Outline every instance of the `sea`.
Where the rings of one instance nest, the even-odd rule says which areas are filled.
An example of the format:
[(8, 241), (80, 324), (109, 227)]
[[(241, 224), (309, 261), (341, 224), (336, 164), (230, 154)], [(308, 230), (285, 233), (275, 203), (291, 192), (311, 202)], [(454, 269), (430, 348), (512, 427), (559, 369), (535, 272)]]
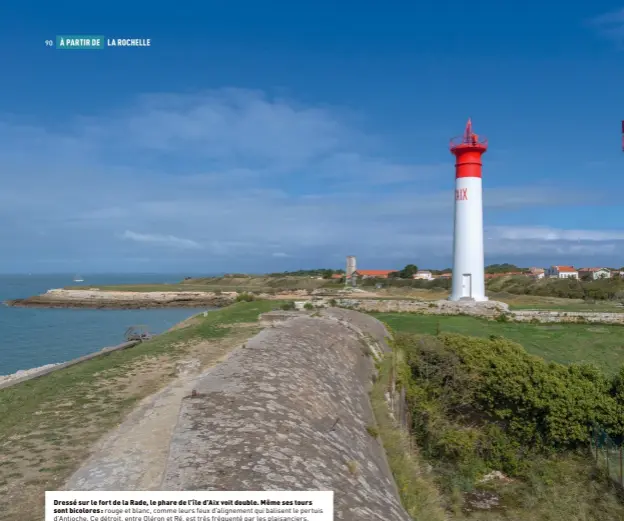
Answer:
[[(49, 364), (64, 362), (123, 342), (126, 329), (133, 325), (146, 325), (150, 333), (157, 334), (165, 331), (181, 321), (204, 310), (191, 308), (131, 310), (57, 309), (10, 307), (0, 304), (0, 376)], [(73, 283), (73, 275), (61, 274), (44, 275), (34, 274), (30, 275), (0, 275), (0, 301), (27, 297), (43, 293), (50, 289), (75, 286), (160, 283), (173, 283), (181, 281), (187, 274), (82, 274), (84, 282)]]

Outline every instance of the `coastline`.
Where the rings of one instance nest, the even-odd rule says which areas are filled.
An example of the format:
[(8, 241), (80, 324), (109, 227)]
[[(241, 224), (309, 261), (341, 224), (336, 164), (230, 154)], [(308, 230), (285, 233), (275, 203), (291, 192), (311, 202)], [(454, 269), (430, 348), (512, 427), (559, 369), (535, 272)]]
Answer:
[[(21, 369), (9, 374), (0, 374), (0, 390), (11, 386), (13, 382), (17, 383), (39, 376), (47, 374), (63, 367), (84, 361), (95, 357), (121, 348), (134, 347), (129, 341), (115, 346), (107, 346), (82, 356), (61, 362), (47, 364), (26, 369)], [(151, 336), (154, 338), (168, 333), (174, 331), (191, 326), (197, 322), (198, 317), (202, 316), (207, 311), (203, 311), (179, 322), (162, 333)]]
[[(0, 444), (8, 442), (0, 470), (0, 510), (7, 519), (39, 520), (44, 518), (44, 491), (61, 490), (68, 478), (92, 453), (93, 449), (102, 437), (121, 424), (130, 412), (145, 399), (180, 378), (186, 382), (188, 371), (204, 371), (217, 364), (263, 328), (258, 318), (263, 313), (271, 311), (283, 303), (279, 301), (240, 302), (205, 314), (199, 313), (194, 322), (178, 329), (168, 331), (128, 349), (122, 349), (56, 370), (41, 377), (22, 382), (0, 391)], [(38, 451), (33, 459), (34, 445)], [(180, 387), (178, 394), (186, 395)]]
[(46, 364), (42, 366), (35, 367), (28, 369), (22, 369), (12, 373), (4, 375), (0, 375), (0, 387), (6, 383), (39, 373), (44, 371), (58, 366), (62, 364), (62, 362), (58, 363)]
[(43, 294), (19, 299), (5, 300), (4, 304), (10, 307), (57, 308), (108, 309), (143, 309), (164, 308), (223, 307), (235, 302), (238, 292), (219, 293), (209, 292), (128, 292), (120, 291), (78, 290), (52, 289)]

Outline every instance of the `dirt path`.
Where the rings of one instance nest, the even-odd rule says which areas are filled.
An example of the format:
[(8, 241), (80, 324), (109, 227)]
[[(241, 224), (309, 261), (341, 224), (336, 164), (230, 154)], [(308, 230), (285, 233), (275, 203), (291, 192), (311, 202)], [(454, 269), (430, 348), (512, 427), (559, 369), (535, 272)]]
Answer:
[[(190, 394), (194, 378), (192, 374), (183, 374), (164, 389), (142, 401), (120, 426), (98, 443), (91, 458), (73, 475), (64, 488), (68, 490), (158, 490), (168, 455), (170, 440), (184, 397)], [(192, 369), (199, 368), (199, 364), (188, 364)], [(89, 485), (97, 482), (97, 486)]]

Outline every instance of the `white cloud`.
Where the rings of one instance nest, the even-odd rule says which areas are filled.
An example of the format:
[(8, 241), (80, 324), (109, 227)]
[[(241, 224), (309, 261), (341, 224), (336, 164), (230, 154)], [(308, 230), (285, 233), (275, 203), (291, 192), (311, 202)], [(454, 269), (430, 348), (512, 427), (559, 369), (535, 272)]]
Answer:
[(559, 229), (548, 227), (490, 227), (488, 232), (498, 238), (506, 240), (538, 240), (547, 242), (558, 241), (570, 242), (571, 241), (586, 241), (593, 242), (616, 241), (624, 241), (624, 232), (613, 230), (589, 230)]
[[(0, 122), (0, 216), (8, 225), (0, 229), (0, 240), (11, 245), (12, 259), (21, 266), (30, 258), (80, 258), (85, 271), (96, 265), (108, 271), (117, 269), (110, 262), (142, 266), (138, 259), (149, 258), (152, 266), (190, 266), (210, 271), (271, 270), (270, 259), (308, 259), (310, 266), (330, 265), (328, 260), (351, 253), (399, 264), (406, 258), (439, 259), (448, 266), (452, 248), (453, 203), (453, 164), (443, 144), (438, 155), (422, 151), (422, 162), (395, 161), (383, 152), (383, 140), (376, 136), (366, 136), (354, 129), (349, 115), (333, 107), (310, 107), (248, 91), (228, 89), (194, 95), (146, 96), (124, 110), (108, 111), (106, 115), (65, 122), (71, 134)], [(583, 190), (545, 186), (492, 187), (489, 179), (485, 182), (484, 201), (486, 222), (494, 222), (501, 214), (515, 212), (517, 223), (527, 207), (536, 211), (556, 205), (577, 206), (595, 204), (603, 196), (595, 191), (591, 197)], [(490, 229), (496, 244), (486, 251), (513, 254), (565, 247), (567, 232), (524, 228)], [(604, 249), (611, 239), (595, 240), (580, 238)], [(0, 259), (0, 269), (6, 268), (10, 259)]]
[(132, 231), (126, 230), (120, 237), (123, 239), (134, 241), (141, 243), (145, 243), (177, 248), (201, 249), (203, 247), (198, 243), (189, 239), (180, 238), (172, 235), (146, 234), (137, 233)]
[[(616, 256), (624, 251), (624, 233), (616, 230), (589, 230), (561, 229), (549, 227), (500, 226), (494, 226), (485, 228), (485, 247), (486, 255), (498, 255), (519, 256), (550, 257), (554, 265), (556, 257), (563, 261), (571, 256), (589, 257), (602, 256)], [(623, 264), (618, 259), (615, 264)]]
[(620, 47), (621, 47), (624, 42), (624, 8), (621, 9), (601, 14), (589, 20), (589, 24), (592, 26), (601, 34), (606, 38), (611, 40)]

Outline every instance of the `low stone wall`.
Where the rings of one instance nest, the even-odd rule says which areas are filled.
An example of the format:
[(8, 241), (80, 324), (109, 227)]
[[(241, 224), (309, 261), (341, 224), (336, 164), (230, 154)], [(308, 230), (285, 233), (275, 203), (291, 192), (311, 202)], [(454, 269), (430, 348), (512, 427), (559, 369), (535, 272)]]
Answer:
[(395, 300), (363, 299), (359, 300), (351, 299), (340, 299), (336, 301), (338, 306), (352, 307), (360, 311), (373, 312), (404, 312), (424, 314), (449, 315), (456, 315), (463, 314), (489, 318), (493, 318), (503, 313), (508, 312), (508, 305), (504, 303), (495, 301), (477, 302), (466, 301), (456, 302), (443, 300), (435, 301), (403, 300)]
[(302, 316), (301, 312), (295, 311), (289, 311), (285, 310), (283, 311), (273, 311), (264, 313), (259, 316), (259, 320), (262, 326), (270, 325), (287, 320), (289, 320), (293, 318), (297, 318)]
[(624, 313), (603, 313), (581, 312), (547, 311), (545, 310), (524, 310), (520, 311), (512, 311), (510, 318), (515, 321), (522, 322), (561, 323), (584, 323), (617, 324), (624, 325)]
[[(374, 359), (389, 349), (386, 342), (387, 332), (383, 324), (371, 316), (345, 309), (325, 309), (313, 314), (273, 312), (260, 318), (269, 326), (231, 354), (227, 359), (189, 383), (192, 390), (183, 400), (172, 431), (165, 467), (155, 478), (154, 490), (334, 490), (335, 519), (345, 521), (410, 521), (402, 505), (381, 442), (366, 429), (376, 423), (368, 396), (375, 373)], [(65, 488), (75, 490), (132, 490), (135, 485), (127, 476), (136, 473), (135, 454), (123, 452), (117, 460), (90, 461), (71, 477)], [(137, 465), (148, 465), (145, 457)], [(160, 414), (158, 410), (146, 414)]]
[(381, 443), (367, 432), (367, 427), (375, 423), (368, 395), (374, 370), (373, 359), (362, 344), (364, 337), (356, 332), (363, 331), (381, 345), (385, 342), (384, 327), (371, 317), (347, 310), (326, 310), (323, 317), (303, 316), (280, 322), (262, 332), (229, 358), (199, 379), (195, 386), (198, 395), (184, 403), (174, 435), (168, 465), (163, 482), (163, 490), (219, 489), (224, 490), (333, 490), (335, 494), (335, 517), (346, 521), (377, 520), (407, 521), (409, 517), (401, 506), (396, 489)]
[[(402, 312), (422, 314), (449, 315), (466, 315), (489, 319), (495, 319), (501, 315), (507, 316), (510, 321), (548, 323), (592, 323), (624, 325), (624, 313), (575, 312), (540, 310), (510, 310), (507, 304), (495, 301), (477, 302), (462, 301), (458, 302), (442, 301), (390, 300), (368, 299), (338, 299), (335, 304), (365, 312)], [(324, 306), (329, 304), (326, 300), (310, 301), (315, 306)], [(306, 302), (298, 302), (296, 307), (302, 307)]]

